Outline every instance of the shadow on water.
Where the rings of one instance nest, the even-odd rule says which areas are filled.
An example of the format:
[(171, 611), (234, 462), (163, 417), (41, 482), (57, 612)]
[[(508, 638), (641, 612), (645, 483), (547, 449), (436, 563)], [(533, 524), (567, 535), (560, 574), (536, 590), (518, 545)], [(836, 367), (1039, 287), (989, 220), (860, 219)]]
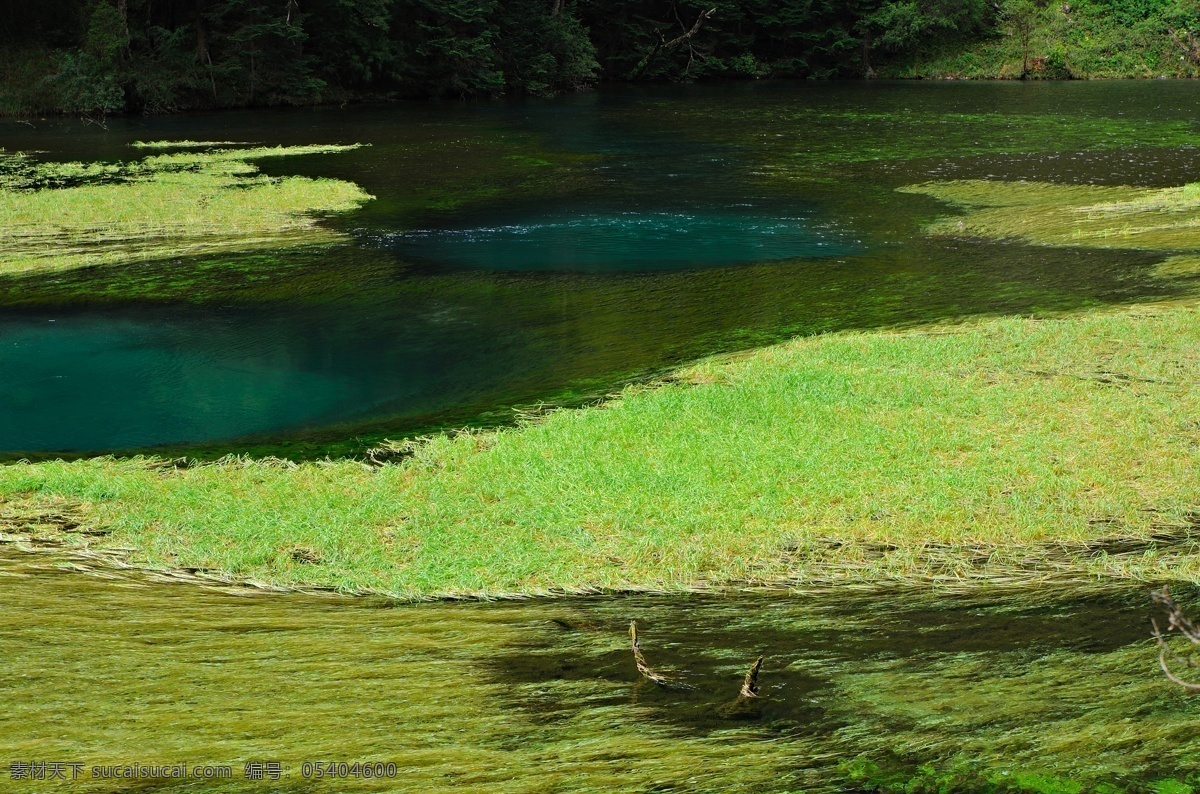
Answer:
[[(753, 721), (767, 734), (826, 733), (844, 725), (820, 704), (833, 693), (832, 670), (866, 659), (889, 659), (917, 670), (939, 656), (1013, 654), (1031, 659), (1064, 649), (1076, 654), (1110, 654), (1133, 644), (1144, 644), (1149, 611), (1132, 590), (1120, 596), (1083, 597), (1060, 594), (1046, 602), (1022, 608), (1000, 597), (991, 603), (968, 597), (902, 604), (891, 596), (824, 596), (785, 598), (758, 596), (674, 598), (670, 600), (638, 598), (549, 605), (551, 634), (491, 660), (502, 680), (522, 685), (522, 699), (512, 701), (513, 708), (526, 708), (542, 719), (569, 719), (573, 711), (585, 705), (637, 705), (653, 719), (703, 736), (729, 727), (730, 720)], [(614, 648), (614, 638), (621, 638), (631, 618), (636, 618), (646, 654), (656, 671), (670, 671), (671, 682), (662, 687), (639, 676), (628, 643)], [(586, 682), (627, 685), (606, 699), (564, 700), (559, 692), (537, 688), (557, 682)], [(737, 704), (740, 683), (759, 654), (765, 657), (761, 697), (752, 703)]]
[[(102, 764), (234, 764), (235, 778), (200, 786), (219, 793), (262, 790), (240, 772), (246, 760), (279, 761), (288, 772), (279, 790), (332, 791), (646, 791), (843, 791), (864, 767), (916, 775), (922, 766), (981, 775), (1035, 774), (1087, 787), (1119, 783), (1120, 790), (1147, 791), (1150, 781), (1186, 775), (1200, 752), (1195, 734), (1196, 704), (1159, 677), (1148, 633), (1149, 600), (1144, 587), (1024, 590), (971, 596), (914, 591), (670, 597), (636, 596), (517, 602), (403, 605), (376, 598), (258, 594), (232, 588), (156, 584), (139, 574), (88, 574), (56, 568), (58, 558), (0, 549), (5, 618), (0, 625), (0, 698), (0, 757)], [(304, 761), (393, 761), (398, 771), (388, 779), (303, 779)], [(682, 684), (664, 689), (640, 677), (630, 649), (629, 620), (636, 620), (647, 663)], [(748, 667), (761, 653), (760, 699), (734, 703)], [(85, 778), (72, 791), (141, 790)], [(161, 791), (193, 791), (198, 784), (161, 780), (150, 786)], [(1186, 604), (1195, 604), (1195, 589), (1180, 588)]]

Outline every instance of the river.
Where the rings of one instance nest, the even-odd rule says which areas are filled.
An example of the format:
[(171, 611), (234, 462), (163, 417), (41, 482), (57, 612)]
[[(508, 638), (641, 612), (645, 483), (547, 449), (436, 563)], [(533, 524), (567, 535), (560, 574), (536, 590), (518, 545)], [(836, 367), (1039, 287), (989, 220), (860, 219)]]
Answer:
[[(607, 597), (522, 602), (405, 604), (330, 594), (271, 594), (230, 586), (164, 583), (137, 571), (113, 571), (86, 558), (17, 551), (0, 545), (3, 620), (0, 624), (0, 758), (4, 762), (81, 764), (79, 777), (56, 788), (6, 781), (9, 791), (184, 791), (772, 792), (851, 791), (867, 777), (901, 785), (927, 767), (962, 790), (1080, 791), (1077, 781), (1135, 791), (1198, 768), (1197, 703), (1161, 678), (1149, 634), (1150, 604), (1143, 587), (1115, 585), (1073, 590), (1050, 587), (978, 595), (903, 591)], [(135, 764), (179, 768), (229, 767), (228, 780), (123, 780), (95, 778), (92, 768)], [(630, 648), (629, 622), (636, 619), (646, 661), (671, 679), (668, 689), (640, 678)], [(764, 656), (757, 701), (736, 702), (744, 676), (757, 656)], [(246, 779), (246, 764), (279, 764), (280, 781)]]
[[(233, 140), (269, 144), (366, 143), (359, 151), (263, 162), (265, 172), (348, 178), (378, 197), (359, 211), (328, 221), (349, 236), (337, 245), (0, 279), (0, 451), (10, 458), (137, 450), (204, 455), (251, 450), (303, 457), (354, 451), (375, 440), (441, 426), (508, 421), (513, 406), (583, 400), (705, 354), (743, 349), (800, 334), (1124, 303), (1178, 295), (1190, 286), (1153, 275), (1162, 254), (927, 237), (921, 228), (950, 208), (895, 188), (937, 179), (1004, 178), (1091, 184), (1179, 185), (1200, 174), (1200, 86), (1185, 81), (1081, 84), (776, 83), (610, 90), (555, 99), (277, 110), (109, 120), (106, 129), (69, 120), (0, 124), (0, 146), (58, 160), (129, 160), (135, 139)], [(1146, 586), (1026, 587), (982, 594), (904, 590), (602, 597), (518, 602), (408, 604), (328, 593), (272, 593), (211, 582), (173, 583), (76, 554), (0, 543), (0, 753), (6, 790), (116, 792), (375, 791), (582, 792), (1039, 791), (1191, 791), (1182, 779), (1200, 767), (1196, 703), (1161, 678), (1149, 634)], [(630, 646), (629, 621), (637, 621), (647, 663), (671, 681), (664, 688), (639, 675)], [(736, 700), (747, 669), (761, 654), (760, 698)], [(12, 780), (49, 762), (74, 783)], [(137, 764), (159, 768), (159, 777), (112, 777)], [(216, 777), (163, 778), (163, 769)]]
[(356, 451), (374, 440), (445, 426), (508, 421), (512, 405), (579, 402), (690, 359), (806, 334), (1001, 313), (1044, 311), (1160, 297), (1180, 289), (1148, 275), (1156, 256), (1134, 251), (1047, 249), (1004, 242), (928, 238), (921, 226), (949, 209), (930, 198), (896, 193), (895, 188), (934, 179), (987, 177), (1109, 184), (1178, 185), (1197, 172), (1198, 87), (1182, 82), (1087, 84), (753, 83), (708, 87), (609, 90), (555, 99), (278, 110), (108, 120), (107, 129), (68, 120), (0, 124), (0, 146), (64, 160), (132, 159), (132, 140), (229, 140), (268, 144), (365, 143), (357, 152), (264, 161), (267, 173), (339, 177), (358, 183), (378, 198), (361, 210), (330, 221), (351, 235), (342, 245), (90, 269), (47, 277), (0, 279), (0, 452), (11, 458), (157, 448), (165, 454), (213, 455), (250, 449), (300, 457)]

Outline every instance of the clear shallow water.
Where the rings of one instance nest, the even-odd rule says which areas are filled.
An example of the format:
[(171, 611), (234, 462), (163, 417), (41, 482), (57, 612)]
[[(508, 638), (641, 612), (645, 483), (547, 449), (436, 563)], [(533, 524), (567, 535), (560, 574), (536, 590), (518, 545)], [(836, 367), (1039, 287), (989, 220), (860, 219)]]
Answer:
[(1185, 288), (1147, 276), (1157, 258), (1143, 253), (1034, 249), (1018, 244), (926, 239), (920, 226), (948, 209), (928, 199), (895, 193), (896, 186), (943, 178), (1043, 179), (1087, 183), (1180, 184), (1200, 166), (1196, 137), (1200, 87), (1184, 83), (1076, 85), (783, 84), (600, 93), (545, 101), (238, 113), (111, 121), (107, 131), (66, 121), (0, 125), (0, 146), (62, 159), (130, 158), (132, 139), (185, 138), (280, 143), (366, 142), (371, 147), (346, 154), (267, 161), (264, 171), (353, 179), (378, 198), (360, 211), (332, 222), (350, 233), (351, 243), (317, 250), (203, 258), (0, 281), (0, 453), (11, 457), (166, 446), (213, 454), (250, 448), (303, 456), (353, 450), (376, 439), (435, 425), (504, 419), (506, 406), (548, 399), (573, 401), (695, 357), (802, 334), (995, 313), (1064, 309), (1171, 295)]
[[(1197, 703), (1161, 679), (1147, 635), (1149, 605), (1144, 588), (1113, 587), (1107, 594), (1049, 589), (988, 596), (879, 595), (631, 597), (509, 603), (397, 605), (381, 599), (251, 594), (235, 589), (155, 584), (136, 574), (95, 576), (57, 568), (63, 559), (0, 549), (0, 579), (5, 595), (0, 634), (0, 758), (85, 763), (85, 774), (65, 791), (261, 791), (266, 784), (243, 779), (248, 761), (280, 761), (287, 774), (271, 791), (713, 791), (734, 792), (845, 791), (854, 778), (847, 764), (875, 764), (879, 774), (917, 775), (922, 764), (960, 777), (962, 791), (986, 777), (1035, 775), (1145, 792), (1152, 781), (1184, 776), (1200, 762)], [(120, 783), (90, 778), (91, 766), (131, 764), (229, 764), (235, 773), (229, 781)], [(304, 762), (394, 762), (394, 779), (305, 780)], [(688, 688), (662, 689), (640, 680), (629, 649), (628, 621), (637, 619), (648, 663), (679, 678)], [(760, 702), (737, 705), (735, 697), (749, 663), (764, 654)], [(13, 791), (38, 791), (37, 784), (11, 783)]]
[(533, 270), (601, 272), (646, 271), (711, 267), (840, 256), (855, 253), (856, 246), (834, 228), (818, 226), (811, 218), (761, 216), (731, 208), (720, 214), (713, 212), (635, 212), (558, 214), (475, 228), (415, 230), (390, 236), (386, 241), (405, 257), (467, 268), (522, 271)]

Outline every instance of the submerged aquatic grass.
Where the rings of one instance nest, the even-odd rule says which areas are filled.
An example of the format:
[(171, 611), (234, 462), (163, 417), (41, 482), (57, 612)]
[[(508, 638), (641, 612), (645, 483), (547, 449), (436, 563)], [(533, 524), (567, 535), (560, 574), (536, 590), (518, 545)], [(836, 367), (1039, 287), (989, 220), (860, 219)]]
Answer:
[(1010, 318), (900, 332), (857, 332), (802, 339), (738, 357), (703, 361), (656, 388), (633, 388), (596, 408), (557, 412), (523, 428), (434, 437), (377, 469), (351, 459), (300, 464), (242, 459), (181, 469), (149, 459), (100, 459), (0, 466), (0, 495), (11, 509), (35, 517), (49, 499), (72, 503), (83, 523), (111, 534), (102, 542), (133, 548), (143, 565), (200, 568), (282, 585), (317, 585), (417, 597), (630, 589), (679, 590), (726, 584), (940, 582), (954, 586), (1055, 576), (1197, 580), (1200, 564), (1191, 538), (1200, 495), (1200, 304), (1183, 302), (1040, 319)]
[[(901, 192), (928, 195), (964, 209), (963, 215), (938, 219), (926, 229), (932, 234), (946, 236), (973, 236), (996, 239), (1014, 239), (1046, 246), (1074, 246), (1178, 252), (1200, 250), (1200, 183), (1160, 189), (1066, 185), (1036, 182), (985, 180), (965, 180), (929, 183), (900, 188)], [(1189, 275), (1192, 269), (1185, 258), (1163, 264), (1162, 275)]]
[(358, 186), (341, 180), (294, 177), (272, 178), (259, 174), (252, 161), (264, 158), (349, 151), (354, 146), (298, 146), (216, 150), (155, 155), (128, 164), (46, 164), (16, 155), (0, 162), (0, 274), (62, 270), (93, 265), (128, 263), (179, 256), (325, 243), (343, 239), (342, 235), (317, 223), (321, 215), (352, 210), (373, 198)]
[[(15, 758), (62, 757), (93, 765), (120, 763), (136, 750), (140, 763), (235, 764), (227, 781), (143, 781), (157, 792), (246, 792), (264, 786), (241, 775), (243, 762), (267, 757), (290, 766), (289, 790), (320, 792), (412, 791), (533, 792), (693, 791), (750, 792), (925, 791), (1151, 791), (1172, 778), (1182, 787), (1200, 760), (1194, 728), (1198, 704), (1157, 675), (1152, 642), (1139, 642), (1144, 616), (1127, 605), (1141, 594), (1122, 588), (1096, 609), (1070, 592), (1038, 590), (1004, 598), (867, 597), (843, 592), (808, 598), (567, 599), (554, 602), (396, 607), (380, 600), (258, 595), (191, 587), (154, 586), (135, 576), (92, 577), (73, 571), (38, 570), (40, 559), (0, 552), (6, 595), (0, 662), (15, 673), (5, 681), (6, 708), (0, 714), (0, 750)], [(396, 778), (301, 780), (302, 763), (315, 760), (392, 761)], [(640, 680), (626, 628), (637, 618), (650, 662), (682, 671), (691, 689), (666, 690)], [(760, 698), (748, 712), (728, 714), (751, 658), (764, 653)], [(113, 782), (83, 777), (72, 790), (110, 792)], [(935, 777), (955, 784), (922, 788), (894, 784)]]

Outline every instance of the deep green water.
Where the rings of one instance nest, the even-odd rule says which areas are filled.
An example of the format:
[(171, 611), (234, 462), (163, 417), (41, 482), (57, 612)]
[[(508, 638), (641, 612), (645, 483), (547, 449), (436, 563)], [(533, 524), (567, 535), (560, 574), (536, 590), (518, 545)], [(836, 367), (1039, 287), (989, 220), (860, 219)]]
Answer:
[[(315, 595), (263, 595), (227, 588), (155, 583), (135, 573), (97, 576), (61, 568), (70, 558), (18, 552), (0, 545), (0, 586), (4, 594), (0, 638), (0, 747), (5, 791), (172, 791), (783, 792), (850, 791), (872, 782), (890, 791), (937, 791), (910, 783), (941, 778), (944, 791), (1188, 791), (1162, 781), (1198, 781), (1200, 704), (1161, 678), (1148, 634), (1149, 602), (1145, 588), (1119, 585), (1085, 591), (1046, 589), (979, 596), (934, 596), (927, 593), (594, 598), (520, 603), (401, 605), (378, 599)], [(226, 781), (95, 780), (92, 766), (230, 764), (233, 776)], [(317, 761), (395, 763), (394, 778), (306, 780), (304, 763)], [(13, 761), (81, 763), (84, 771), (74, 783), (11, 781)], [(628, 621), (637, 619), (648, 663), (679, 677), (687, 689), (663, 689), (640, 679), (629, 648)], [(752, 660), (764, 654), (760, 701), (736, 704), (737, 691)], [(279, 783), (246, 781), (245, 763), (277, 761), (286, 772)]]
[(947, 209), (894, 188), (931, 179), (979, 177), (1152, 185), (1178, 185), (1200, 174), (1200, 86), (1182, 82), (1093, 84), (749, 84), (637, 92), (614, 90), (552, 100), (245, 112), (109, 121), (107, 131), (72, 120), (0, 124), (0, 146), (59, 159), (129, 159), (137, 154), (126, 145), (137, 139), (216, 139), (279, 144), (364, 142), (371, 148), (335, 155), (264, 162), (267, 172), (334, 176), (359, 182), (379, 199), (334, 223), (352, 233), (353, 243), (320, 249), (166, 262), (0, 281), (0, 452), (12, 456), (152, 447), (211, 454), (248, 449), (303, 455), (351, 451), (378, 438), (444, 425), (505, 420), (512, 405), (582, 399), (697, 356), (761, 344), (794, 335), (988, 314), (1045, 311), (1158, 297), (1187, 288), (1148, 276), (1156, 256), (1132, 252), (1039, 249), (1015, 244), (926, 238), (920, 226)]

